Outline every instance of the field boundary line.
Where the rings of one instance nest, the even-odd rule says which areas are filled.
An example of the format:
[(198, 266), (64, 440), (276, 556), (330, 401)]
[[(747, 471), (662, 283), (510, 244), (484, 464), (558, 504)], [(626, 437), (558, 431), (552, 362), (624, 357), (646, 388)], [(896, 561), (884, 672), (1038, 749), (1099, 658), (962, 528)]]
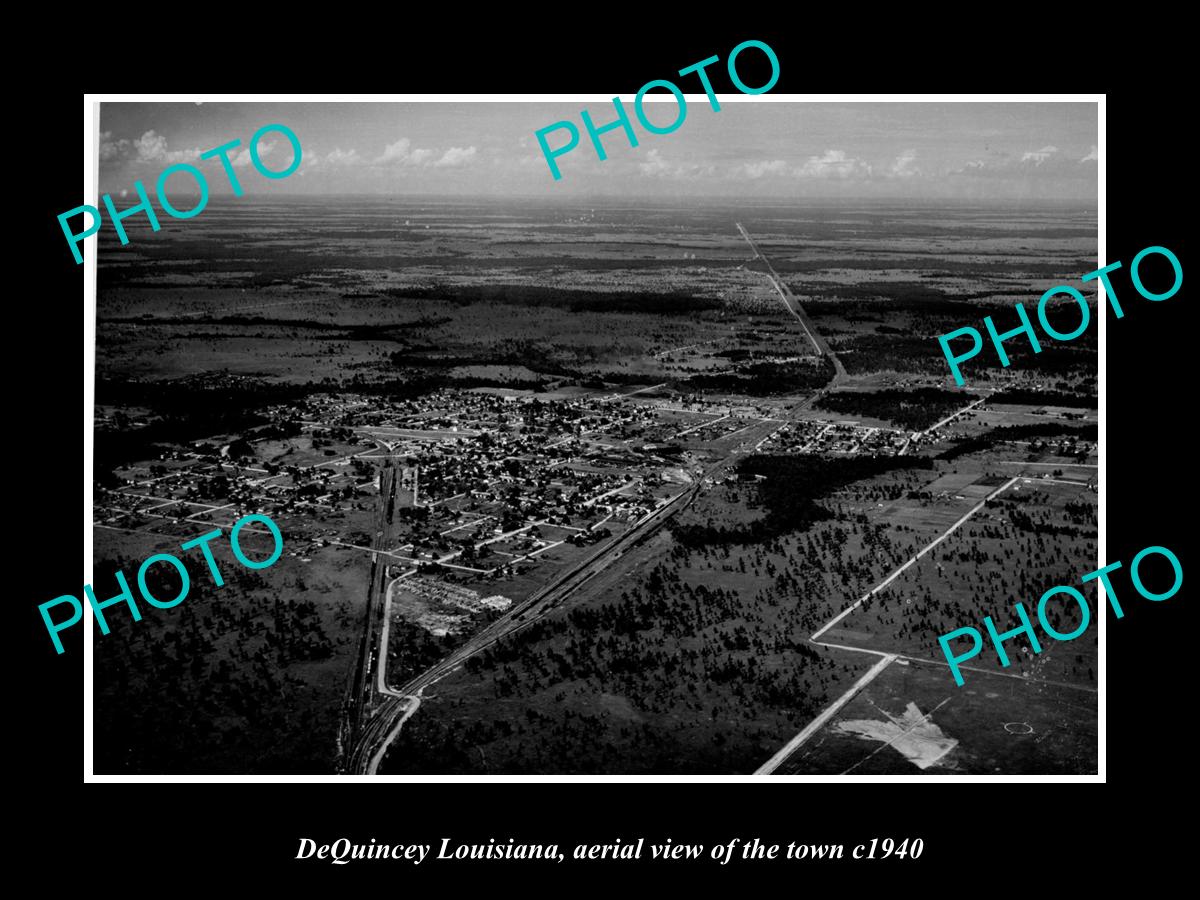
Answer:
[(809, 638), (809, 642), (819, 646), (875, 655), (883, 657), (847, 691), (839, 697), (756, 771), (755, 775), (770, 775), (788, 758), (860, 691), (901, 655), (901, 654), (818, 641), (819, 637), (851, 613), (870, 597), (887, 586), (901, 574), (954, 532), (993, 499), (1019, 481), (1024, 480), (1026, 476), (1014, 476), (987, 496), (961, 517), (939, 536), (850, 606), (839, 613)]
[(966, 522), (989, 502), (1025, 476), (1014, 476), (982, 500), (954, 523), (942, 534), (894, 571), (889, 576), (836, 616), (811, 636), (810, 641), (815, 643), (820, 636), (856, 609), (869, 598), (887, 586), (901, 574), (949, 536)]

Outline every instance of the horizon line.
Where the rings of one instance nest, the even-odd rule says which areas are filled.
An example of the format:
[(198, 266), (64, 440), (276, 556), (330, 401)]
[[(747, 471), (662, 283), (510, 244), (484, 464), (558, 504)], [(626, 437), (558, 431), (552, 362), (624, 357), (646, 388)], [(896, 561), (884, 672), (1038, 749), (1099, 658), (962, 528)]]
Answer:
[[(771, 197), (736, 198), (723, 195), (695, 195), (676, 197), (648, 197), (644, 195), (576, 195), (557, 197), (528, 194), (497, 195), (491, 194), (388, 194), (353, 192), (315, 192), (279, 194), (209, 194), (209, 201), (287, 201), (321, 199), (366, 199), (382, 201), (411, 200), (454, 202), (474, 201), (481, 202), (529, 201), (533, 202), (589, 204), (636, 203), (642, 205), (668, 205), (689, 202), (716, 202), (728, 205), (848, 204), (863, 203), (882, 205), (904, 203), (934, 206), (943, 205), (973, 206), (1066, 205), (1084, 209), (1098, 208), (1098, 202), (1066, 197), (992, 198), (951, 198), (863, 196), (859, 197), (829, 196), (785, 198)], [(177, 192), (176, 197), (199, 198), (200, 194)]]

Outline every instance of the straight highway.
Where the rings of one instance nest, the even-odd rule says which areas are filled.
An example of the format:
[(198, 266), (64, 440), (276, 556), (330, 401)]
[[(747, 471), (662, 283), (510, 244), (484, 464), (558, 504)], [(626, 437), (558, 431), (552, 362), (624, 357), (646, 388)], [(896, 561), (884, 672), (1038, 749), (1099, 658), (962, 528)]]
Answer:
[(809, 340), (817, 351), (828, 358), (835, 368), (835, 376), (829, 387), (833, 387), (847, 380), (849, 376), (844, 367), (828, 343), (817, 331), (811, 320), (785, 283), (780, 279), (770, 262), (762, 253), (747, 230), (739, 223), (734, 223), (753, 251), (756, 257), (763, 262), (767, 270), (766, 275), (771, 281), (787, 309), (800, 324)]

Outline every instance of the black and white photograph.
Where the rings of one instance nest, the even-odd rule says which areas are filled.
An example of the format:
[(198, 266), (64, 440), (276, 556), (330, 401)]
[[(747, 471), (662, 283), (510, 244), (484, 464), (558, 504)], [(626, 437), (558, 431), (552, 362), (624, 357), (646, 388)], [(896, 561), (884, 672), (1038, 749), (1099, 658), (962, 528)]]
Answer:
[[(721, 93), (719, 107), (689, 88), (682, 125), (661, 134), (682, 107), (662, 90), (637, 107), (596, 101), (260, 102), (100, 102), (97, 111), (98, 202), (92, 493), (92, 588), (107, 630), (89, 609), (92, 767), (96, 776), (753, 776), (892, 777), (1097, 776), (1100, 588), (1099, 505), (1098, 296), (1099, 200), (1097, 103), (1078, 101), (808, 101)], [(1141, 264), (1146, 285), (1170, 286), (1170, 264), (1161, 257)], [(1167, 563), (1147, 559), (1144, 580), (1171, 585)], [(1039, 597), (1070, 584), (1087, 602)], [(1135, 297), (1126, 272), (1115, 273), (1119, 295)]]

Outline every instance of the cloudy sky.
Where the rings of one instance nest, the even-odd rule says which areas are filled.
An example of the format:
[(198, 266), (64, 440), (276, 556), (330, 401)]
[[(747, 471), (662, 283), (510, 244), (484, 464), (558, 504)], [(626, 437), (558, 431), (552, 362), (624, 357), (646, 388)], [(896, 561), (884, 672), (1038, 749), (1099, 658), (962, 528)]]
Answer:
[[(1095, 203), (1097, 188), (1097, 121), (1094, 103), (849, 103), (743, 102), (723, 95), (717, 112), (702, 94), (689, 98), (684, 123), (669, 135), (650, 134), (637, 123), (631, 97), (622, 97), (640, 143), (632, 148), (620, 128), (601, 136), (609, 158), (599, 162), (580, 120), (580, 109), (587, 109), (598, 127), (616, 118), (611, 101), (446, 103), (104, 103), (100, 111), (100, 189), (117, 195), (140, 179), (151, 193), (159, 173), (174, 162), (190, 162), (205, 171), (214, 196), (231, 193), (218, 160), (198, 161), (200, 153), (239, 137), (242, 145), (230, 155), (248, 195), (327, 194), (568, 197), (608, 196), (645, 197), (891, 198), (997, 200), (1060, 199)], [(303, 149), (300, 169), (286, 179), (268, 180), (251, 168), (246, 146), (259, 126), (281, 122), (296, 133)], [(573, 121), (581, 133), (578, 147), (557, 159), (563, 178), (554, 181), (534, 134), (559, 120)], [(259, 150), (266, 166), (280, 171), (292, 160), (289, 142), (278, 133), (265, 136)], [(646, 103), (647, 116), (662, 127), (678, 115), (674, 100), (667, 94), (664, 104)], [(171, 197), (193, 191), (185, 174), (171, 177)], [(547, 137), (553, 149), (566, 142), (568, 132), (560, 129)]]

